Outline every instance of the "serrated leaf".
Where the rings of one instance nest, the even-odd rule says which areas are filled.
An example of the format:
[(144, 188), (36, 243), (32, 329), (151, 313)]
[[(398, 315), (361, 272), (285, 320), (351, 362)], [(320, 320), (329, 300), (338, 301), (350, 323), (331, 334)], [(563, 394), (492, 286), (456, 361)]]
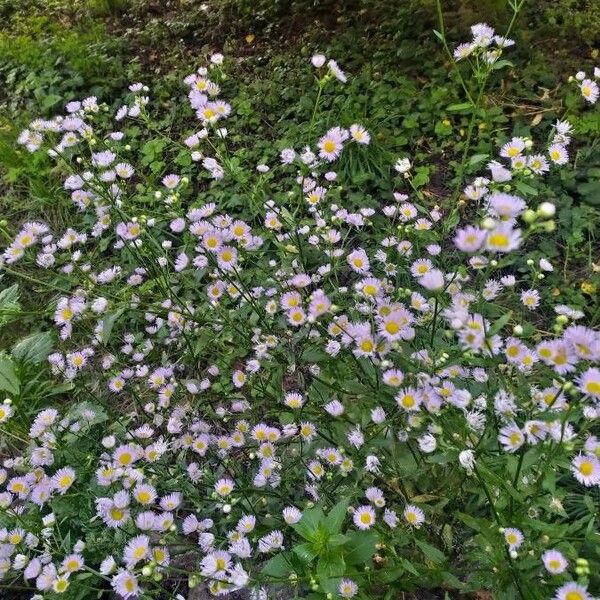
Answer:
[(311, 541), (317, 529), (320, 522), (324, 520), (324, 513), (320, 507), (315, 507), (317, 508), (310, 509), (303, 512), (302, 517), (299, 522), (293, 525), (293, 528), (304, 538)]
[(436, 564), (442, 564), (445, 560), (445, 556), (441, 551), (430, 544), (422, 540), (416, 539), (415, 542), (420, 549), (427, 558), (432, 562)]
[(318, 553), (313, 547), (312, 543), (305, 543), (294, 546), (292, 550), (304, 563), (309, 563), (316, 558)]
[(289, 560), (289, 552), (282, 552), (272, 557), (263, 567), (261, 571), (263, 575), (264, 575), (276, 578), (281, 578), (286, 577), (291, 573), (293, 569)]
[(20, 382), (15, 369), (15, 366), (11, 358), (5, 355), (0, 355), (0, 389), (14, 395), (18, 395), (20, 388)]
[(348, 499), (344, 499), (337, 503), (330, 511), (325, 520), (325, 527), (330, 534), (336, 534), (340, 532), (344, 520), (346, 516), (350, 500)]
[(379, 539), (377, 533), (373, 531), (367, 531), (363, 532), (354, 532), (348, 536), (350, 538), (347, 545), (351, 552), (345, 554), (346, 563), (354, 565), (367, 563), (372, 557), (375, 551)]
[(336, 593), (340, 580), (344, 575), (346, 566), (343, 557), (337, 554), (332, 555), (324, 555), (320, 557), (317, 566), (317, 576), (319, 583), (323, 588), (326, 593)]
[(46, 360), (52, 350), (53, 344), (51, 332), (40, 332), (31, 335), (19, 341), (13, 348), (11, 354), (14, 358), (23, 362), (31, 364), (39, 364)]

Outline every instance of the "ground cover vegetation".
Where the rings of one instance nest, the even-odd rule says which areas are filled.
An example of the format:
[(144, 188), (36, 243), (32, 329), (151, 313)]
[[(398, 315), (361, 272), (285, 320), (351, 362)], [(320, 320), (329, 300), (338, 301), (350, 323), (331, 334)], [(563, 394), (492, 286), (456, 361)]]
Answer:
[(598, 10), (594, 2), (382, 2), (92, 0), (75, 2), (0, 1), (0, 110), (0, 394), (0, 596), (10, 598), (193, 598), (196, 593), (235, 598), (391, 599), (427, 590), (439, 597), (589, 600), (600, 594), (600, 373), (598, 211), (600, 204)]

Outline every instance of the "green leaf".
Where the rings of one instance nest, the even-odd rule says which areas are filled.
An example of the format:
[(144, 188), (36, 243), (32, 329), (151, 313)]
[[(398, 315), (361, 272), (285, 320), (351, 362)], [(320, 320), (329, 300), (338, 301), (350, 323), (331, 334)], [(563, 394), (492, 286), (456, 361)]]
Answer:
[(505, 67), (512, 67), (514, 66), (512, 62), (508, 60), (503, 59), (495, 62), (492, 67), (493, 70), (499, 70)]
[(320, 507), (316, 507), (305, 511), (304, 512), (299, 522), (293, 525), (293, 528), (304, 538), (312, 542), (312, 540), (320, 522), (324, 520), (324, 513)]
[(449, 112), (459, 112), (471, 109), (472, 107), (472, 103), (468, 102), (465, 102), (461, 103), (457, 103), (449, 105), (446, 109)]
[(0, 291), (0, 311), (17, 306), (18, 308), (19, 293), (18, 288), (18, 284), (13, 284), (13, 285)]
[(317, 566), (317, 577), (321, 586), (326, 593), (336, 593), (340, 580), (344, 575), (346, 566), (343, 557), (337, 553), (332, 555), (324, 555), (320, 557)]
[(469, 164), (470, 166), (474, 166), (479, 164), (483, 162), (489, 158), (489, 154), (485, 153), (483, 154), (476, 154), (472, 156), (469, 160)]
[(293, 570), (289, 559), (291, 554), (288, 552), (282, 552), (272, 557), (263, 567), (261, 573), (269, 577), (280, 578), (287, 577)]
[(20, 311), (18, 285), (15, 284), (0, 291), (0, 326), (10, 322), (12, 316), (16, 315)]
[(522, 194), (526, 196), (534, 196), (534, 197), (538, 195), (538, 191), (534, 188), (526, 183), (522, 181), (516, 181), (515, 184), (516, 189)]
[(49, 332), (40, 332), (31, 335), (19, 341), (13, 348), (11, 353), (14, 358), (23, 362), (33, 364), (39, 364), (46, 360), (52, 350), (53, 342), (53, 335)]
[(445, 557), (443, 553), (438, 549), (426, 542), (422, 540), (416, 539), (415, 542), (420, 549), (427, 558), (432, 562), (436, 564), (440, 564), (445, 561)]
[(494, 322), (487, 335), (490, 336), (494, 335), (500, 332), (509, 322), (512, 317), (512, 311), (507, 311), (504, 315)]
[(118, 318), (123, 314), (124, 310), (123, 307), (119, 309), (106, 315), (103, 320), (102, 340), (105, 344), (109, 340), (112, 330)]
[(373, 531), (358, 531), (349, 535), (349, 541), (347, 542), (347, 546), (351, 551), (345, 555), (346, 563), (354, 565), (367, 563), (372, 557), (375, 552), (376, 545), (379, 539), (377, 533)]
[(347, 509), (351, 500), (345, 499), (337, 503), (330, 511), (325, 520), (325, 527), (330, 534), (336, 534), (340, 532), (344, 520), (347, 514)]
[(20, 382), (15, 370), (15, 366), (11, 358), (5, 355), (0, 355), (0, 389), (14, 395), (18, 395), (20, 388)]
[(309, 563), (317, 557), (317, 552), (311, 543), (304, 543), (293, 547), (292, 551), (305, 563)]

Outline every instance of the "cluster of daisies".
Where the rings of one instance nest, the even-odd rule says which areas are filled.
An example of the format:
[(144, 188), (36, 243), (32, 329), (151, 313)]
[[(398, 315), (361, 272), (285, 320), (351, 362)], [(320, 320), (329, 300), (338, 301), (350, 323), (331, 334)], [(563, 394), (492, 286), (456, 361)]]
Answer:
[(471, 27), (472, 38), (471, 41), (463, 43), (457, 46), (453, 53), (456, 61), (472, 58), (477, 59), (481, 58), (486, 64), (492, 64), (496, 62), (502, 54), (502, 50), (515, 44), (514, 40), (508, 38), (497, 34), (493, 28), (485, 23), (477, 23)]
[[(585, 315), (575, 307), (551, 305), (541, 283), (553, 267), (549, 260), (527, 261), (521, 271), (512, 271), (502, 260), (522, 249), (529, 235), (553, 229), (554, 204), (533, 203), (518, 193), (567, 163), (571, 126), (566, 120), (555, 123), (548, 146), (536, 154), (532, 140), (516, 136), (505, 143), (484, 173), (465, 188), (461, 205), (474, 204), (477, 219), (447, 234), (444, 224), (458, 207), (427, 206), (399, 190), (379, 204), (354, 206), (340, 187), (334, 164), (349, 142), (368, 147), (371, 134), (360, 124), (333, 127), (304, 147), (283, 149), (270, 165), (256, 165), (258, 173), (274, 174), (256, 210), (224, 211), (210, 195), (228, 173), (225, 120), (235, 108), (219, 98), (223, 81), (223, 55), (212, 55), (208, 66), (187, 77), (189, 103), (201, 126), (172, 145), (191, 151), (191, 170), (163, 173), (156, 182), (132, 162), (130, 123), (138, 129), (149, 121), (147, 86), (132, 84), (129, 99), (107, 124), (95, 97), (68, 104), (66, 116), (34, 121), (18, 140), (32, 153), (42, 148), (72, 172), (62, 182), (75, 211), (74, 226), (55, 234), (43, 223), (25, 223), (3, 254), (3, 264), (13, 270), (24, 264), (67, 286), (50, 309), (58, 341), (48, 360), (53, 375), (74, 382), (78, 397), (104, 404), (112, 420), (98, 425), (92, 408), (61, 419), (53, 408), (36, 415), (23, 454), (4, 460), (0, 476), (2, 517), (13, 524), (0, 530), (0, 576), (12, 582), (21, 577), (42, 593), (64, 593), (82, 570), (126, 599), (150, 590), (170, 594), (169, 581), (204, 582), (216, 597), (261, 584), (261, 564), (300, 543), (295, 529), (308, 506), (333, 504), (341, 494), (351, 501), (343, 530), (377, 532), (377, 561), (390, 564), (407, 546), (396, 543), (409, 535), (436, 544), (442, 518), (416, 490), (428, 486), (426, 468), (447, 466), (474, 481), (481, 467), (497, 470), (499, 461), (537, 447), (568, 453), (571, 474), (584, 489), (600, 486), (600, 441), (590, 431), (600, 414), (600, 333), (579, 323)], [(570, 571), (578, 559), (559, 547), (541, 550), (539, 530), (522, 525), (500, 510), (498, 540), (512, 562), (523, 552), (537, 554), (539, 579), (553, 578), (555, 600), (591, 600), (585, 580), (571, 581)], [(54, 543), (66, 524), (55, 521), (53, 499), (74, 493), (93, 497), (89, 529), (69, 551)], [(477, 54), (492, 63), (511, 42), (480, 23), (472, 28), (473, 40), (455, 51), (457, 59)], [(101, 441), (87, 466), (62, 464), (66, 453), (56, 452), (71, 438)], [(337, 596), (347, 598), (369, 593), (369, 581), (360, 570), (350, 567), (336, 579)], [(347, 78), (335, 62), (317, 54), (311, 61), (320, 74), (319, 86)], [(523, 335), (530, 316), (542, 320), (556, 313), (555, 334)], [(415, 457), (411, 485), (398, 485), (396, 453)], [(413, 176), (410, 158), (395, 163), (401, 185)], [(0, 426), (9, 427), (14, 412), (10, 401), (0, 406)], [(498, 309), (517, 313), (512, 320), (498, 320)], [(296, 573), (295, 583), (306, 587), (310, 578)], [(449, 451), (454, 463), (435, 461)]]

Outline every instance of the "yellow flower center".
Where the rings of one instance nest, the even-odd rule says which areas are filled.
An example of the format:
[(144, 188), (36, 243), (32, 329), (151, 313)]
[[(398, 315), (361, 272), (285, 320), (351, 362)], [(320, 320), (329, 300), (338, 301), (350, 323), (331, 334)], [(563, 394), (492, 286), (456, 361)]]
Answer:
[(110, 512), (111, 518), (116, 521), (120, 521), (123, 517), (124, 515), (123, 511), (117, 508), (112, 508)]
[(132, 461), (132, 455), (128, 452), (124, 452), (126, 453), (121, 454), (119, 458), (119, 463), (122, 465), (129, 465)]
[(59, 483), (59, 487), (63, 489), (69, 487), (73, 481), (73, 478), (69, 475), (65, 475), (60, 478)]
[(386, 322), (385, 329), (389, 334), (396, 334), (399, 330), (400, 328), (397, 322), (391, 321), (387, 323)]
[(143, 491), (138, 492), (137, 498), (140, 503), (145, 504), (149, 503), (151, 497), (150, 493), (146, 490), (141, 490)]
[(585, 388), (587, 393), (594, 394), (600, 394), (600, 382), (596, 381), (591, 381), (586, 384)]
[(488, 240), (489, 245), (493, 247), (505, 248), (508, 247), (509, 239), (507, 235), (502, 233), (494, 233), (489, 235)]
[(403, 397), (401, 401), (402, 405), (406, 408), (410, 408), (414, 406), (415, 404), (415, 399), (413, 395), (409, 394), (408, 394), (404, 396)]
[(325, 152), (330, 153), (334, 151), (336, 147), (335, 141), (331, 140), (326, 140), (323, 145), (323, 148)]

